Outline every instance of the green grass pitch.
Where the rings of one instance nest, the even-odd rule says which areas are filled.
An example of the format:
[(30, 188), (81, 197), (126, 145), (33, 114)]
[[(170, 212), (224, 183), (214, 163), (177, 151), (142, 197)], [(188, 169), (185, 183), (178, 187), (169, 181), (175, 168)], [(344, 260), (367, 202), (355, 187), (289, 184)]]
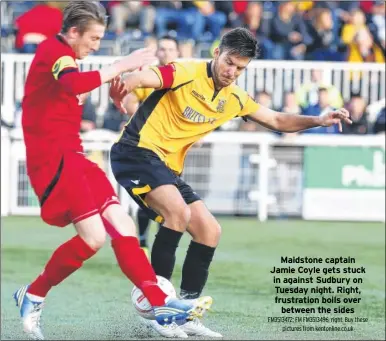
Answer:
[[(275, 339), (354, 340), (385, 340), (385, 225), (380, 223), (351, 223), (288, 221), (272, 221), (261, 223), (251, 218), (219, 218), (223, 228), (222, 239), (210, 271), (210, 276), (204, 293), (214, 298), (213, 311), (205, 317), (205, 324), (224, 334), (225, 339), (271, 340)], [(159, 339), (158, 335), (142, 326), (139, 322), (130, 301), (131, 285), (120, 272), (108, 243), (94, 258), (85, 263), (84, 267), (50, 292), (42, 315), (44, 332), (47, 339), (58, 340), (106, 340)], [(360, 275), (364, 280), (360, 287), (362, 300), (360, 304), (344, 304), (355, 309), (355, 314), (332, 314), (323, 316), (338, 317), (367, 317), (369, 322), (326, 324), (336, 326), (353, 326), (354, 330), (350, 332), (315, 331), (311, 332), (282, 331), (285, 326), (320, 326), (324, 324), (300, 322), (293, 324), (284, 322), (268, 323), (268, 317), (282, 316), (279, 304), (274, 304), (274, 286), (270, 270), (274, 266), (280, 266), (280, 256), (294, 256), (329, 257), (350, 256), (356, 258), (356, 265), (366, 267), (366, 274)], [(73, 235), (74, 231), (72, 227), (61, 229), (45, 226), (38, 217), (11, 217), (2, 219), (1, 232), (1, 340), (20, 340), (24, 338), (21, 328), (17, 309), (11, 296), (18, 287), (34, 279), (39, 273), (55, 248)], [(178, 289), (182, 263), (190, 239), (184, 235), (179, 249), (173, 283)], [(151, 240), (157, 228), (153, 224), (151, 232)], [(314, 315), (291, 314), (287, 316), (310, 316)]]

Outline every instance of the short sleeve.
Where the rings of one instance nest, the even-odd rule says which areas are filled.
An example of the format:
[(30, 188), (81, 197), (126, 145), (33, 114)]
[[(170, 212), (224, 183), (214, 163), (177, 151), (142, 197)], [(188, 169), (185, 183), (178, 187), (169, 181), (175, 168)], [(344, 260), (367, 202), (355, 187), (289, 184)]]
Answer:
[(247, 99), (243, 106), (243, 107), (239, 115), (241, 117), (255, 112), (259, 109), (260, 105), (256, 102), (249, 96), (247, 96)]
[(180, 85), (190, 81), (194, 79), (196, 74), (197, 67), (197, 63), (191, 62), (182, 62), (184, 63), (176, 62), (171, 63), (165, 66), (157, 67), (150, 67), (156, 73), (159, 78), (161, 82), (161, 88), (174, 88)]
[(240, 111), (238, 115), (237, 116), (241, 117), (255, 112), (258, 110), (260, 106), (248, 93), (237, 86), (235, 86), (232, 93), (238, 100), (240, 107)]
[(192, 80), (196, 77), (197, 69), (197, 63), (195, 62), (187, 62), (183, 63), (175, 62), (173, 64), (175, 68), (173, 84), (172, 83), (172, 88), (176, 87)]

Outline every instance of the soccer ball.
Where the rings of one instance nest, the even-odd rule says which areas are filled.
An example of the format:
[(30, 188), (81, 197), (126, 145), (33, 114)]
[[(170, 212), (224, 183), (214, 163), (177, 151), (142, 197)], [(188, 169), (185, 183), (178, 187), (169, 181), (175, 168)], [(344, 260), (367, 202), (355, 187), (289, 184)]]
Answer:
[[(143, 293), (138, 287), (134, 286), (131, 293), (131, 297), (132, 303), (139, 315), (147, 319), (155, 319), (154, 313), (151, 305)], [(157, 275), (157, 282), (162, 291), (167, 295), (176, 299), (177, 295), (176, 290), (171, 282), (165, 278)]]

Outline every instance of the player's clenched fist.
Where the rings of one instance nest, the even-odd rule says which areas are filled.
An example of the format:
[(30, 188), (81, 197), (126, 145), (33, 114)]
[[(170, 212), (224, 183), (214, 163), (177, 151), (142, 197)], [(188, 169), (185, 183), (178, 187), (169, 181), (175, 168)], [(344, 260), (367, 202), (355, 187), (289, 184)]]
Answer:
[(343, 121), (348, 124), (352, 124), (349, 113), (345, 108), (341, 108), (341, 109), (331, 112), (329, 112), (320, 116), (320, 125), (326, 127), (331, 126), (335, 124), (339, 124), (339, 131), (342, 132), (342, 121)]

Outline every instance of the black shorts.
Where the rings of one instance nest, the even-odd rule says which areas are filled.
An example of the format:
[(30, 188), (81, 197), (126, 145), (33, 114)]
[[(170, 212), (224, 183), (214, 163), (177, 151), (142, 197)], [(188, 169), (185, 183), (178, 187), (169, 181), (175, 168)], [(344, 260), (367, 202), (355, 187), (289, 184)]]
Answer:
[(118, 183), (123, 187), (142, 209), (146, 212), (150, 219), (162, 223), (163, 219), (158, 213), (153, 210), (146, 204), (145, 199), (146, 194), (152, 190), (160, 186), (170, 184), (175, 185), (186, 203), (190, 204), (201, 199), (192, 189), (189, 185), (184, 182), (181, 178), (165, 165), (165, 164), (153, 151), (143, 148), (126, 145), (118, 142), (112, 146), (110, 155), (112, 171)]

